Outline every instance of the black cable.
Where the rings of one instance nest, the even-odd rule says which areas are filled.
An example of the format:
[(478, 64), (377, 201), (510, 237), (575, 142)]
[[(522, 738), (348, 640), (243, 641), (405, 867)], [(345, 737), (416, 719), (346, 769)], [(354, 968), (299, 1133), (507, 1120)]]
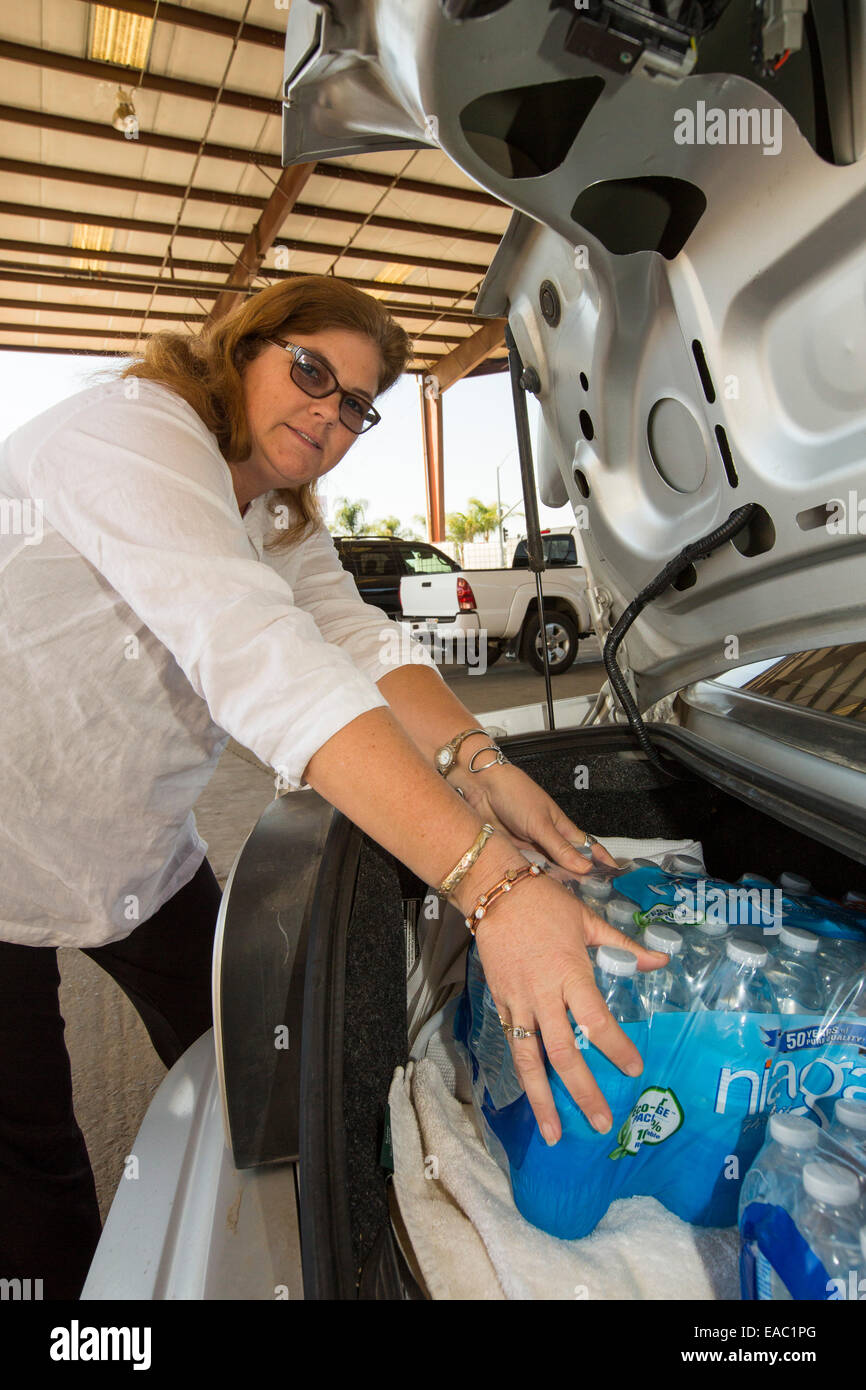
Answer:
[(628, 630), (646, 606), (660, 595), (696, 560), (706, 557), (739, 532), (748, 522), (756, 508), (756, 504), (752, 503), (738, 508), (721, 524), (705, 536), (683, 548), (636, 596), (623, 612), (606, 639), (603, 651), (603, 659), (610, 684), (620, 701), (642, 750), (658, 769), (669, 776), (679, 777), (683, 774), (668, 767), (652, 745), (643, 720), (625, 679), (616, 662), (615, 655)]

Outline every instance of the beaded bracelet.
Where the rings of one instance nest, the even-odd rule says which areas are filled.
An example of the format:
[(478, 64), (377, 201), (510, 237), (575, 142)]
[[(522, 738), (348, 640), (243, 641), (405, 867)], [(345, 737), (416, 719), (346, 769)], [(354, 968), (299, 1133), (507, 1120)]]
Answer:
[(491, 889), (480, 896), (471, 915), (465, 918), (465, 924), (474, 938), (478, 927), (494, 902), (519, 882), (528, 877), (536, 877), (547, 871), (535, 864), (529, 864), (524, 868), (517, 870), (511, 869), (507, 870), (504, 877)]

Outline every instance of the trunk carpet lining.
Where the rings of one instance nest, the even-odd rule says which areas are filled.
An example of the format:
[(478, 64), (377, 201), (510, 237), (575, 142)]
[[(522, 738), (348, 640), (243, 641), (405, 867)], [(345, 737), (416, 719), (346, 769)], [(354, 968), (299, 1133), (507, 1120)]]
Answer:
[[(579, 761), (574, 753), (541, 753), (519, 758), (519, 765), (540, 784), (578, 826), (598, 835), (701, 840), (709, 874), (733, 881), (748, 869), (776, 879), (783, 869), (794, 869), (810, 878), (818, 891), (839, 896), (847, 888), (866, 888), (866, 872), (863, 867), (706, 783), (697, 781), (667, 782), (646, 762), (629, 755), (584, 753)], [(347, 938), (343, 1098), (353, 1252), (358, 1273), (389, 1222), (386, 1182), (380, 1159), (387, 1096), (394, 1070), (408, 1058), (402, 896), (423, 896), (426, 888), (391, 856), (365, 836)], [(587, 767), (587, 788), (575, 789), (575, 767)]]

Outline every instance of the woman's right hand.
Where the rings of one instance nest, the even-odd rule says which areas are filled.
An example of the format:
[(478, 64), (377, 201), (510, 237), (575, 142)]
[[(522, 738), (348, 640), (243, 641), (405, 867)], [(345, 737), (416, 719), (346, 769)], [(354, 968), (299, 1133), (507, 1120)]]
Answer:
[[(605, 922), (547, 874), (524, 880), (497, 900), (477, 928), (476, 939), (486, 981), (502, 1021), (537, 1033), (535, 1037), (515, 1038), (509, 1034), (515, 1068), (547, 1144), (557, 1143), (562, 1131), (545, 1068), (544, 1054), (587, 1119), (598, 1132), (607, 1133), (613, 1124), (610, 1109), (591, 1072), (566, 1014), (569, 1009), (585, 1038), (623, 1072), (636, 1077), (644, 1068), (639, 1051), (611, 1016), (597, 988), (586, 947), (607, 944), (633, 952), (642, 971), (657, 968), (669, 960), (663, 953), (646, 950)], [(479, 894), (491, 888), (497, 877), (488, 864), (479, 887), (478, 864), (454, 896), (464, 916), (469, 916)]]

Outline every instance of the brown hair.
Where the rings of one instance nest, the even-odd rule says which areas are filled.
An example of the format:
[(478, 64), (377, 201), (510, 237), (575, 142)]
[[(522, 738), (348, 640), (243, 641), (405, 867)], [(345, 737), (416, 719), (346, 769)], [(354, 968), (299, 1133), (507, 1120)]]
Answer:
[[(292, 278), (258, 292), (222, 318), (206, 324), (197, 335), (162, 331), (149, 338), (141, 358), (123, 370), (122, 377), (134, 376), (164, 384), (185, 399), (215, 436), (226, 463), (241, 462), (249, 456), (252, 446), (244, 406), (242, 376), (245, 367), (265, 348), (262, 338), (340, 328), (364, 334), (377, 345), (381, 358), (378, 394), (390, 388), (405, 369), (412, 350), (409, 337), (377, 300), (332, 276), (306, 275)], [(274, 490), (269, 510), (290, 518), (291, 524), (267, 544), (267, 549), (281, 549), (309, 534), (323, 519), (314, 484), (304, 483), (299, 487)]]

